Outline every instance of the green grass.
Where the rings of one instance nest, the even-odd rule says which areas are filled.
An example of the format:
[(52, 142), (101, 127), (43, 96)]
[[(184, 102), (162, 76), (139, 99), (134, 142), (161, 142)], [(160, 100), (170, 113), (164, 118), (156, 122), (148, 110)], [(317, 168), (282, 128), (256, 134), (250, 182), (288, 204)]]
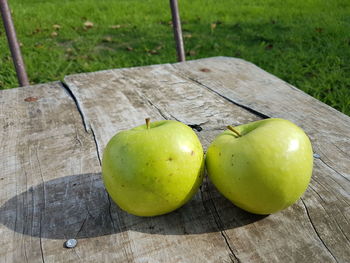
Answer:
[[(264, 69), (305, 91), (316, 98), (349, 115), (350, 107), (350, 0), (288, 0), (284, 1), (270, 0), (195, 0), (189, 1), (179, 0), (187, 55), (187, 60), (221, 55), (239, 57), (252, 62)], [(172, 62), (176, 62), (176, 57), (170, 22), (170, 13), (168, 0), (10, 0), (19, 39), (23, 45), (22, 50), (30, 79), (33, 84), (63, 79), (64, 75), (81, 72)], [(1, 24), (0, 29), (0, 89), (11, 88), (18, 85), (5, 38), (4, 30)], [(56, 37), (51, 36), (54, 23), (61, 26)], [(90, 29), (85, 29), (83, 23), (90, 20), (95, 25)], [(120, 28), (109, 28), (113, 25), (120, 25)]]

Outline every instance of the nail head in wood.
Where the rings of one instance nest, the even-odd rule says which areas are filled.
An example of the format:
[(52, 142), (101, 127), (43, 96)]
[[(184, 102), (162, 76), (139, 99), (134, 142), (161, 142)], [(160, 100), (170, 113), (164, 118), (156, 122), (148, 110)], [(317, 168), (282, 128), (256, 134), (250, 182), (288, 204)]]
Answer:
[(77, 243), (77, 240), (75, 239), (70, 239), (65, 242), (65, 247), (68, 248), (72, 248), (76, 247)]

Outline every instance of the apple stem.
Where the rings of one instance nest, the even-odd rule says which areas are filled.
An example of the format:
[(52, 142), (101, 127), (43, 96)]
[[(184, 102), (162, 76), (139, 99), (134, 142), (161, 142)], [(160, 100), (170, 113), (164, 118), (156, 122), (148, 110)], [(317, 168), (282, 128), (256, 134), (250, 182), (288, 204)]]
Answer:
[(150, 129), (150, 118), (146, 118), (145, 121), (146, 121), (146, 125), (147, 129)]
[(231, 126), (227, 126), (228, 129), (233, 132), (239, 137), (243, 136), (236, 130), (236, 129)]

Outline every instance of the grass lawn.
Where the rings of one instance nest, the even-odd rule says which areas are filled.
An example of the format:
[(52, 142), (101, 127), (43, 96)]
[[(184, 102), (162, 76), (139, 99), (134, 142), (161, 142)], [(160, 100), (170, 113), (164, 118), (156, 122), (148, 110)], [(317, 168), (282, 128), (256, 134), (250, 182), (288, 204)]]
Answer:
[[(240, 0), (179, 0), (187, 56), (188, 60), (219, 55), (238, 57), (248, 60), (350, 116), (350, 0), (284, 0)], [(170, 20), (169, 0), (9, 0), (30, 80), (33, 84), (62, 79), (65, 75), (80, 72), (172, 62), (176, 62), (176, 57)], [(3, 26), (0, 24), (0, 90), (17, 86), (16, 77), (8, 49)]]

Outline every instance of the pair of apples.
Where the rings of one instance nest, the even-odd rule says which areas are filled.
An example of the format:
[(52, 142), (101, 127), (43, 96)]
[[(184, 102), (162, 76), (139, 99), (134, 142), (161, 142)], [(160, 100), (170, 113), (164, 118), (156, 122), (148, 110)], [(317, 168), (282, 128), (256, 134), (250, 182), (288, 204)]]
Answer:
[(311, 144), (309, 139), (302, 129), (291, 122), (283, 119), (271, 118), (238, 126), (234, 128), (230, 126), (212, 142), (204, 157), (202, 146), (197, 136), (190, 127), (178, 121), (168, 120), (152, 122), (146, 118), (146, 124), (137, 127), (130, 130), (117, 133), (109, 142), (104, 150), (102, 166), (102, 176), (106, 189), (111, 197), (123, 210), (138, 216), (155, 216), (168, 213), (180, 207), (190, 200), (197, 191), (202, 182), (204, 166), (206, 166), (209, 178), (219, 191), (235, 205), (249, 212), (259, 214), (270, 214), (286, 208), (295, 202), (305, 191), (311, 178), (313, 163), (313, 153)]

